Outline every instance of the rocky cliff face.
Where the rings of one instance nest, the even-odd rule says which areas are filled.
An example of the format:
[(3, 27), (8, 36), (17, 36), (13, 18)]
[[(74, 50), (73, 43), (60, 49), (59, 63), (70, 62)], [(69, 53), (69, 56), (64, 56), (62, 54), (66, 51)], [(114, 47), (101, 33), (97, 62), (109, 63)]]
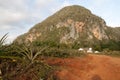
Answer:
[(99, 42), (112, 40), (119, 41), (120, 41), (120, 37), (119, 32), (120, 34), (120, 28), (115, 28), (107, 27), (105, 21), (101, 18), (93, 14), (87, 9), (83, 7), (75, 5), (71, 6), (68, 6), (62, 9), (51, 16), (47, 18), (47, 19), (40, 23), (39, 23), (33, 27), (33, 28), (29, 30), (29, 32), (23, 35), (18, 37), (14, 42), (16, 42), (21, 43), (31, 41), (29, 42), (40, 41), (52, 41), (57, 43), (74, 44), (74, 43), (78, 44), (90, 45), (98, 43), (99, 45)]

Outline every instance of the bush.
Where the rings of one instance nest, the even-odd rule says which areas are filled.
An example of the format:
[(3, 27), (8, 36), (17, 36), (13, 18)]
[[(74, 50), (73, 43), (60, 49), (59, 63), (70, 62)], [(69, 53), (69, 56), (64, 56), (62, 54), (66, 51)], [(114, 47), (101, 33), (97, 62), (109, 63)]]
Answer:
[(102, 43), (101, 46), (102, 50), (103, 49), (109, 48), (107, 49), (112, 50), (120, 51), (120, 41), (116, 42), (117, 41), (110, 40), (110, 41), (106, 43)]
[(43, 52), (43, 54), (40, 54), (44, 56), (55, 57), (65, 58), (69, 57), (82, 56), (86, 54), (80, 52), (77, 50), (66, 49), (54, 48), (49, 48), (49, 49)]
[(120, 51), (112, 51), (108, 49), (105, 49), (101, 54), (107, 55), (111, 56), (120, 57)]

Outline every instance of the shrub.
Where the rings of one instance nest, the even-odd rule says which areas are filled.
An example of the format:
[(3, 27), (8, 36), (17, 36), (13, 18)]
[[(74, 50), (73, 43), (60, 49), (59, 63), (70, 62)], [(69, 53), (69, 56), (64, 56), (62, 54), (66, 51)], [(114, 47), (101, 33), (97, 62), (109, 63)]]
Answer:
[(44, 51), (41, 55), (45, 56), (54, 57), (66, 58), (69, 57), (82, 56), (86, 54), (80, 52), (77, 50), (67, 49), (53, 48), (49, 48), (49, 49)]
[(29, 46), (25, 45), (22, 45), (22, 47), (19, 47), (17, 46), (18, 51), (19, 49), (18, 53), (20, 54), (27, 60), (31, 63), (35, 63), (34, 62), (38, 55), (42, 54), (42, 50), (43, 51), (48, 47), (42, 47), (40, 48), (39, 46), (39, 48), (32, 45), (27, 45)]

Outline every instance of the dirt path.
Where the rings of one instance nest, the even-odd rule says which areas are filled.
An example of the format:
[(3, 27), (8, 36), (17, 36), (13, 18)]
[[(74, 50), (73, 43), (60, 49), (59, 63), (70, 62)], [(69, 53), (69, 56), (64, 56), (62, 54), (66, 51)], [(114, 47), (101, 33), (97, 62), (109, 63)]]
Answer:
[(63, 59), (59, 58), (53, 59), (49, 59), (47, 62), (51, 65), (58, 66), (60, 69), (54, 72), (54, 77), (58, 79), (59, 80), (120, 80), (120, 58), (118, 58), (102, 55), (95, 55), (91, 54), (83, 58), (69, 58)]

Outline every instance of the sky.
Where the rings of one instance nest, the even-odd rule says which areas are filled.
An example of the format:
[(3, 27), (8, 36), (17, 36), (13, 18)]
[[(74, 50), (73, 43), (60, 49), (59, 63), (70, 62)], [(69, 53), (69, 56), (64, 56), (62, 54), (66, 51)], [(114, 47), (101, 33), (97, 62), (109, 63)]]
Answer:
[(98, 16), (99, 16), (105, 20), (107, 25), (113, 27), (120, 27), (120, 5), (119, 7), (120, 0), (0, 0), (0, 39), (4, 34), (8, 33), (8, 37), (6, 41), (6, 43), (11, 43), (16, 37), (29, 31), (29, 29), (33, 27), (36, 24), (41, 22), (49, 16), (53, 14), (57, 11), (66, 6), (73, 5), (79, 5), (84, 7), (88, 9), (94, 14)]

